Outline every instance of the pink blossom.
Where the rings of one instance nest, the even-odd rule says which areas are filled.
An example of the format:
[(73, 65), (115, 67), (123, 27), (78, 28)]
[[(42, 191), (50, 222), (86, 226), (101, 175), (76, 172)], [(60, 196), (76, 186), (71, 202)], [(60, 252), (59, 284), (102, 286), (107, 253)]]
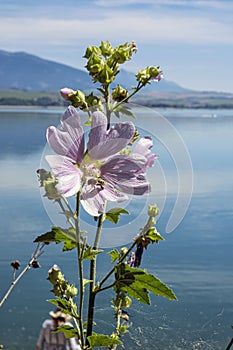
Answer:
[(106, 201), (122, 201), (128, 198), (126, 194), (142, 195), (150, 191), (150, 185), (145, 176), (145, 172), (148, 167), (152, 165), (156, 156), (152, 155), (150, 149), (152, 145), (152, 141), (145, 140), (140, 142), (135, 148), (134, 153), (130, 155), (118, 153), (128, 145), (134, 136), (135, 128), (132, 122), (118, 123), (107, 130), (107, 117), (101, 112), (94, 112), (92, 116), (92, 123), (87, 144), (87, 150), (85, 152), (84, 132), (80, 122), (80, 118), (77, 111), (73, 106), (69, 106), (64, 115), (61, 121), (61, 128), (59, 129), (52, 126), (47, 129), (47, 139), (50, 146), (58, 155), (48, 155), (46, 158), (54, 174), (58, 181), (57, 190), (62, 194), (67, 197), (74, 195), (80, 191), (81, 193), (81, 202), (84, 208), (90, 215), (99, 216), (104, 211), (104, 205)]

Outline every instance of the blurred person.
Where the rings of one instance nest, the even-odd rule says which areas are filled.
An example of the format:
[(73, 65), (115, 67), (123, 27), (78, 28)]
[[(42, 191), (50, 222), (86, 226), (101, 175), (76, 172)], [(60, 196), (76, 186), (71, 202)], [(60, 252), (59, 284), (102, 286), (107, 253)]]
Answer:
[(64, 324), (71, 325), (69, 322), (72, 319), (69, 315), (62, 313), (61, 309), (57, 308), (56, 310), (49, 313), (51, 319), (48, 319), (43, 322), (39, 337), (36, 346), (36, 350), (81, 350), (80, 346), (75, 338), (66, 338), (63, 332), (53, 333), (56, 329)]

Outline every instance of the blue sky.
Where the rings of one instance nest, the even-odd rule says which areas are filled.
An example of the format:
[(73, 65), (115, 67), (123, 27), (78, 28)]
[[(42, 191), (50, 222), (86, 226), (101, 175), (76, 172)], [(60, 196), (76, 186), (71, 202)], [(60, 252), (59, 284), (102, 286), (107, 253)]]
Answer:
[(138, 47), (138, 51), (131, 61), (124, 68), (134, 72), (148, 65), (158, 65), (162, 67), (166, 79), (195, 90), (204, 90), (233, 92), (233, 1), (229, 0), (106, 0), (55, 0), (0, 0), (0, 49), (13, 52), (23, 51), (78, 68), (84, 69), (85, 61), (82, 57), (87, 45), (98, 45), (101, 40), (108, 40), (114, 45), (135, 40)]

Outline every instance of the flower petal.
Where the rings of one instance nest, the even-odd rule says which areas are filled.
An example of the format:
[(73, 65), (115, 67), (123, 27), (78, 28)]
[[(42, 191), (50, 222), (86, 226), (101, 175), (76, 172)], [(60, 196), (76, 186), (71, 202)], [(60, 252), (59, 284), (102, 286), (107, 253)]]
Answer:
[(80, 118), (76, 110), (73, 106), (69, 106), (65, 113), (64, 113), (63, 117), (61, 121), (61, 129), (55, 128), (57, 127), (52, 126), (47, 129), (47, 135), (46, 133), (47, 140), (50, 146), (57, 154), (61, 155), (66, 156), (73, 160), (74, 162), (79, 164), (83, 160), (84, 152), (84, 138), (83, 129), (80, 124)]
[(107, 183), (102, 186), (103, 185), (94, 185), (90, 182), (85, 184), (82, 190), (81, 197), (81, 201), (82, 205), (87, 212), (91, 215), (94, 216), (98, 216), (104, 212), (105, 206), (105, 202), (108, 201), (112, 201), (121, 202), (128, 199), (128, 196), (119, 192), (115, 190), (113, 186)]
[(76, 167), (65, 157), (57, 155), (47, 155), (46, 159), (50, 166), (54, 175), (58, 182), (58, 183), (56, 187), (59, 193), (64, 195), (65, 197), (69, 197), (74, 195), (80, 190), (81, 184), (81, 177), (82, 175), (79, 169)]
[(102, 178), (112, 185), (117, 189), (128, 194), (141, 195), (150, 191), (150, 185), (143, 174), (140, 173), (141, 169), (145, 166), (146, 158), (137, 156), (135, 155), (134, 157), (126, 155), (116, 155), (110, 159), (105, 162), (100, 168)]
[(147, 136), (142, 138), (137, 142), (137, 143), (133, 151), (133, 153), (132, 155), (138, 154), (143, 156), (147, 159), (146, 160), (144, 167), (137, 173), (142, 173), (146, 171), (146, 169), (153, 166), (155, 161), (158, 157), (158, 155), (152, 153), (150, 149), (153, 147), (153, 142), (151, 138), (152, 137)]
[(130, 122), (122, 123), (118, 123), (113, 126), (107, 131), (107, 118), (103, 113), (99, 112), (94, 112), (92, 118), (92, 125), (91, 130), (89, 134), (88, 149), (88, 153), (92, 160), (101, 160), (109, 157), (116, 154), (128, 145), (134, 135), (135, 129), (134, 125)]
[(101, 190), (101, 187), (86, 183), (83, 188), (82, 190), (81, 197), (81, 203), (83, 207), (90, 215), (94, 216), (98, 216), (103, 213), (105, 205), (105, 198), (104, 200), (100, 194), (99, 194)]

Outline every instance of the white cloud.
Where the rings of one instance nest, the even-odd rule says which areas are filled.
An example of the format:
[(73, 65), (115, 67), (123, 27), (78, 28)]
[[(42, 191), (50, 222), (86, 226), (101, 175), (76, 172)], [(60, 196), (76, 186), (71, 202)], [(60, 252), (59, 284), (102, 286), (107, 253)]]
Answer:
[(2, 18), (0, 22), (0, 31), (8, 34), (0, 37), (0, 47), (7, 47), (22, 44), (25, 48), (25, 44), (34, 46), (43, 45), (60, 45), (64, 46), (88, 41), (91, 43), (101, 40), (107, 39), (111, 41), (127, 41), (135, 40), (139, 42), (156, 44), (193, 44), (197, 45), (202, 44), (206, 45), (211, 44), (233, 44), (233, 26), (205, 17), (198, 18), (181, 16), (157, 15), (146, 13), (131, 12), (131, 16), (116, 11), (105, 14), (105, 17), (92, 19), (71, 19), (67, 20), (61, 19), (49, 19), (41, 18), (37, 19), (23, 18)]
[(187, 7), (204, 8), (202, 7), (217, 9), (226, 9), (228, 10), (233, 7), (233, 3), (230, 1), (224, 0), (218, 1), (220, 0), (155, 0), (128, 0), (127, 2), (124, 0), (96, 0), (95, 3), (97, 6), (104, 7), (119, 7), (131, 5), (147, 5), (160, 6), (185, 7), (183, 6)]

